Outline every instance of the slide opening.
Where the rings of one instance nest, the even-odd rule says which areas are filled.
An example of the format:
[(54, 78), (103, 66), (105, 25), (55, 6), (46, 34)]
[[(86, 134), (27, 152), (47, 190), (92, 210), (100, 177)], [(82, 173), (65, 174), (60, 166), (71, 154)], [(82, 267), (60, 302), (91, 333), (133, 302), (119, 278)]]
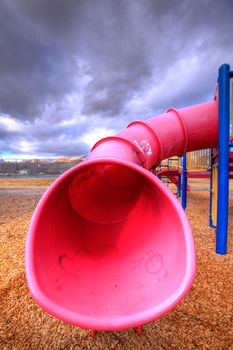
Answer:
[(120, 222), (125, 220), (134, 214), (138, 210), (142, 203), (144, 194), (145, 180), (140, 174), (131, 169), (121, 165), (115, 164), (96, 164), (83, 169), (72, 179), (69, 190), (69, 196), (73, 207), (80, 216), (92, 222), (106, 224)]
[[(41, 201), (30, 229), (31, 239), (28, 243), (31, 255), (27, 255), (27, 277), (31, 291), (39, 304), (52, 314), (63, 320), (86, 328), (103, 329), (118, 329), (141, 324), (161, 315), (178, 302), (181, 295), (180, 286), (183, 285), (183, 294), (193, 276), (193, 271), (187, 281), (187, 251), (190, 232), (189, 226), (184, 225), (182, 208), (177, 206), (165, 186), (147, 171), (128, 163), (124, 164), (103, 161), (82, 163), (56, 181), (49, 192)], [(186, 287), (182, 284), (185, 279)]]

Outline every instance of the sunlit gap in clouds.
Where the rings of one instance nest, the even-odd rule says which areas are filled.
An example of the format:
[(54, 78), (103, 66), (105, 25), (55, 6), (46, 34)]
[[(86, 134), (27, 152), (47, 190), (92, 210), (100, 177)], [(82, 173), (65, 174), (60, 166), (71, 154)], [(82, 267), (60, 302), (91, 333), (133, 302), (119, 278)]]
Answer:
[(108, 129), (104, 127), (100, 127), (102, 128), (96, 128), (91, 131), (90, 131), (83, 136), (81, 138), (82, 141), (89, 145), (90, 148), (92, 148), (96, 142), (105, 137), (113, 135), (115, 132), (116, 131), (112, 129)]

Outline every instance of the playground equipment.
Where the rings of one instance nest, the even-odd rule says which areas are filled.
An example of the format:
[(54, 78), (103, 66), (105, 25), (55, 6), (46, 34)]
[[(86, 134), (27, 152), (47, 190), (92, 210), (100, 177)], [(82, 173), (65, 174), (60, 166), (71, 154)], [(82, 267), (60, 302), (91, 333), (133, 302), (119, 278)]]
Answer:
[[(195, 151), (187, 153), (187, 162), (185, 170), (184, 167), (184, 159), (177, 157), (173, 157), (165, 160), (161, 162), (160, 166), (156, 168), (154, 172), (157, 176), (165, 182), (169, 188), (169, 184), (174, 184), (177, 188), (177, 197), (179, 198), (181, 195), (181, 186), (182, 182), (181, 180), (182, 174), (186, 173), (186, 178), (210, 178), (209, 167), (209, 157), (210, 149), (205, 149), (200, 151)], [(186, 188), (188, 192), (191, 190), (190, 186), (187, 184)], [(186, 204), (184, 208), (186, 208)]]
[[(217, 149), (213, 149), (211, 153), (211, 172), (210, 193), (211, 193), (210, 200), (210, 221), (209, 223), (211, 227), (215, 228), (217, 227), (218, 209), (218, 180), (219, 166), (218, 168), (219, 160), (219, 154)], [(233, 153), (231, 150), (229, 153), (229, 179), (233, 179)], [(231, 141), (228, 146), (231, 147)], [(221, 195), (221, 186), (220, 188), (220, 197)], [(228, 210), (228, 208), (225, 209)]]
[(187, 181), (188, 178), (210, 178), (210, 150), (208, 149), (204, 149), (202, 150), (196, 151), (185, 154), (182, 158), (182, 170), (181, 174), (182, 180), (182, 187), (181, 185), (182, 191), (182, 198), (181, 200), (183, 209), (185, 210), (187, 205), (187, 190), (190, 188)]
[(49, 313), (69, 323), (94, 330), (110, 330), (137, 327), (159, 317), (170, 310), (183, 299), (193, 283), (195, 268), (195, 259), (192, 235), (185, 213), (176, 198), (162, 182), (148, 170), (157, 165), (164, 159), (174, 156), (180, 156), (194, 150), (217, 147), (218, 138), (218, 105), (216, 97), (213, 101), (178, 110), (170, 109), (164, 114), (145, 121), (136, 121), (130, 124), (127, 129), (111, 137), (107, 137), (96, 143), (86, 160), (65, 173), (52, 184), (40, 201), (34, 213), (29, 229), (26, 250), (26, 271), (29, 288), (36, 301)]
[[(227, 64), (221, 67), (219, 78), (219, 115), (220, 113), (219, 133), (221, 133), (219, 140), (218, 149), (211, 150), (211, 169), (210, 192), (210, 220), (209, 222), (210, 226), (216, 228), (217, 237), (216, 246), (216, 251), (223, 254), (227, 252), (227, 238), (228, 208), (229, 186), (229, 179), (233, 179), (233, 121), (233, 84), (231, 84), (231, 97), (230, 94), (230, 80), (233, 76), (233, 72), (230, 71), (230, 68)], [(231, 104), (231, 123), (230, 120), (230, 102)]]
[(174, 184), (176, 186), (177, 190), (177, 196), (179, 199), (181, 192), (181, 176), (182, 172), (180, 164), (181, 164), (181, 158), (177, 157), (172, 157), (162, 161), (159, 166), (154, 169), (154, 174), (160, 178), (166, 184), (168, 188), (170, 184)]
[(209, 170), (210, 166), (210, 150), (208, 149), (205, 149), (201, 150), (188, 153), (187, 154), (187, 168), (188, 172), (187, 177), (190, 178), (210, 178), (210, 174)]
[[(219, 118), (218, 129), (219, 136), (218, 147), (208, 150), (195, 151), (183, 156), (182, 177), (182, 206), (186, 210), (187, 200), (187, 178), (193, 177), (200, 178), (210, 178), (210, 202), (209, 225), (216, 229), (216, 253), (223, 254), (227, 253), (228, 218), (229, 179), (233, 179), (233, 153), (232, 149), (233, 145), (233, 97), (233, 83), (231, 87), (232, 94), (230, 99), (230, 80), (233, 76), (232, 72), (229, 65), (225, 64), (219, 68), (218, 87), (216, 93), (216, 97), (218, 101)], [(231, 122), (230, 119), (230, 101), (231, 103)]]
[[(210, 178), (210, 149), (202, 149), (204, 150), (195, 151), (187, 153), (186, 168), (185, 165), (185, 157), (184, 159), (177, 157), (173, 157), (165, 160), (158, 166), (154, 172), (157, 176), (165, 182), (168, 188), (170, 184), (174, 184), (177, 188), (177, 197), (179, 198), (181, 195), (181, 188), (182, 182), (181, 180), (182, 174), (186, 174), (184, 181), (188, 178)], [(191, 190), (190, 186), (187, 183), (187, 191)], [(183, 207), (185, 209), (186, 207), (186, 203)]]

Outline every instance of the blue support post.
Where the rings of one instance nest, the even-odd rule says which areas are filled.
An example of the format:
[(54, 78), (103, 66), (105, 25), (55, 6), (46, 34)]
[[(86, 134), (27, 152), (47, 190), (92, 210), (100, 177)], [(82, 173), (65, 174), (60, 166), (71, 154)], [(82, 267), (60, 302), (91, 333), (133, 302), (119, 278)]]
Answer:
[(178, 182), (177, 193), (177, 197), (180, 198), (181, 196), (181, 175), (178, 175)]
[(182, 162), (182, 206), (184, 210), (186, 209), (187, 201), (187, 160), (186, 153), (183, 157)]
[(216, 253), (221, 254), (227, 254), (227, 244), (228, 222), (228, 212), (229, 190), (229, 141), (230, 111), (230, 66), (227, 64), (223, 64), (219, 69), (219, 76), (218, 80), (219, 88), (219, 112), (218, 135), (218, 198), (217, 219), (216, 242)]
[(209, 214), (209, 226), (213, 228), (215, 228), (214, 224), (213, 226), (212, 211), (212, 198), (213, 182), (213, 151), (211, 148), (210, 155), (210, 198), (209, 209), (210, 207)]

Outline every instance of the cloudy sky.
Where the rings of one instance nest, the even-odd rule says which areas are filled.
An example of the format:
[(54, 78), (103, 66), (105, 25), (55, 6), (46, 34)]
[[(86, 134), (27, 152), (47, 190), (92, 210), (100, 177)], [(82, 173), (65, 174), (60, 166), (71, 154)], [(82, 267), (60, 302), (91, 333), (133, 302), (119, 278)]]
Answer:
[(233, 65), (233, 0), (227, 0), (107, 0), (0, 0), (0, 153), (6, 157), (30, 157), (75, 156), (87, 153), (93, 143), (104, 136), (110, 135), (123, 128), (132, 120), (148, 118), (162, 112), (170, 107), (182, 107), (206, 101), (212, 98), (215, 87), (218, 66), (226, 61)]

